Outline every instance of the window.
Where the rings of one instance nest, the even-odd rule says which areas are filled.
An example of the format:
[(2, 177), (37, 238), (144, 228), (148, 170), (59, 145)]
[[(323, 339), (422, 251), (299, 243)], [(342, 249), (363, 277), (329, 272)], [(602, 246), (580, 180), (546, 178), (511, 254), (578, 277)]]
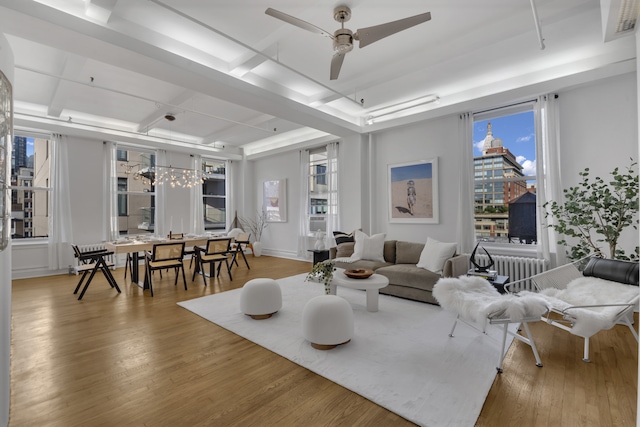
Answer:
[(118, 216), (128, 216), (127, 196), (128, 198), (128, 178), (124, 177), (118, 177), (117, 180), (118, 198), (117, 196), (118, 210)]
[[(154, 167), (155, 163), (155, 152), (142, 150), (124, 145), (117, 145), (117, 193), (118, 227), (120, 235), (154, 233), (155, 223), (155, 187), (152, 183), (155, 177)], [(123, 158), (128, 160), (122, 162)]]
[(16, 131), (16, 135), (13, 140), (13, 149), (11, 159), (11, 232), (13, 239), (41, 238), (49, 236), (49, 221), (50, 211), (49, 206), (50, 158), (50, 139)]
[(535, 244), (537, 238), (536, 221), (536, 140), (533, 107), (532, 102), (515, 107), (474, 115), (474, 134), (473, 139), (474, 161), (474, 210), (476, 239), (480, 241), (510, 244)]
[(328, 202), (327, 173), (327, 151), (325, 147), (310, 151), (309, 172), (309, 229), (312, 234), (319, 230), (326, 231), (326, 218)]
[(221, 160), (202, 159), (202, 169), (204, 174), (203, 187), (203, 194), (204, 224), (205, 230), (224, 230), (226, 227), (226, 162)]

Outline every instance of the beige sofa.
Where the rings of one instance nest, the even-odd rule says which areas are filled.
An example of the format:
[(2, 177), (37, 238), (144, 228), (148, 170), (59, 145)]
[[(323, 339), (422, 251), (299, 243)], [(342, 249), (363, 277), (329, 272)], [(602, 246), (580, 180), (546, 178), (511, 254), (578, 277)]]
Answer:
[[(361, 260), (353, 262), (336, 262), (336, 267), (347, 269), (371, 269), (389, 279), (389, 286), (380, 289), (380, 293), (434, 304), (438, 304), (436, 299), (432, 295), (433, 286), (441, 277), (456, 277), (466, 274), (469, 268), (469, 255), (455, 255), (445, 261), (442, 273), (433, 272), (416, 266), (418, 263), (425, 244), (393, 240), (386, 240), (384, 244), (384, 262), (379, 261)], [(352, 245), (350, 254), (348, 248), (341, 247), (339, 254), (336, 247), (330, 249), (330, 258), (347, 257), (353, 253)]]

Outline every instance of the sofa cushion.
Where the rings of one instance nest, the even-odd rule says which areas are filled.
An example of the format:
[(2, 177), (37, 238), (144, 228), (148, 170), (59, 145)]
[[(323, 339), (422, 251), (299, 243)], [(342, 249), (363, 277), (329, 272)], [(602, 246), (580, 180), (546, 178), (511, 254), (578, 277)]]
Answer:
[(349, 257), (353, 254), (354, 250), (355, 242), (343, 242), (345, 243), (338, 244), (337, 247), (336, 257)]
[(351, 258), (355, 259), (370, 260), (374, 261), (385, 262), (384, 255), (384, 250), (385, 234), (381, 233), (369, 237), (363, 232), (356, 230), (355, 235), (355, 243), (354, 252)]
[(639, 276), (639, 264), (636, 262), (631, 262), (613, 259), (604, 259), (593, 257), (589, 261), (583, 272), (583, 276), (591, 276), (603, 279), (631, 285), (638, 286)]
[(349, 234), (339, 231), (334, 231), (333, 233), (335, 241), (338, 246), (343, 243), (354, 242), (355, 242), (355, 232), (353, 232)]
[(396, 246), (396, 259), (395, 263), (400, 264), (418, 264), (424, 245), (425, 244), (402, 241), (397, 241)]
[(427, 238), (427, 241), (421, 254), (417, 267), (432, 271), (433, 273), (441, 274), (446, 260), (452, 257), (455, 253), (457, 245), (456, 243), (444, 243), (431, 238)]
[(375, 272), (388, 278), (390, 284), (431, 291), (436, 282), (442, 277), (440, 275), (425, 269), (419, 268), (412, 264), (396, 264), (378, 268)]

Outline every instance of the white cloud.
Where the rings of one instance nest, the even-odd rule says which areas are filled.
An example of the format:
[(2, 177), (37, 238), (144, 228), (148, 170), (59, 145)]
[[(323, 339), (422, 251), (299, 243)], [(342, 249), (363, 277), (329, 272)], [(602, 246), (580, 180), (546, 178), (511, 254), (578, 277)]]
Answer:
[(474, 144), (473, 144), (476, 151), (482, 152), (484, 147), (484, 137), (482, 140), (474, 142)]
[(528, 176), (532, 175), (535, 176), (536, 174), (536, 162), (534, 161), (529, 160), (525, 160), (522, 162), (518, 161), (523, 167), (523, 173)]
[(520, 164), (522, 164), (525, 160), (526, 162), (526, 157), (525, 157), (521, 155), (517, 156), (516, 157), (516, 161)]
[(518, 137), (516, 140), (516, 142), (528, 142), (532, 140), (535, 136), (535, 134), (531, 133), (531, 134), (524, 136)]

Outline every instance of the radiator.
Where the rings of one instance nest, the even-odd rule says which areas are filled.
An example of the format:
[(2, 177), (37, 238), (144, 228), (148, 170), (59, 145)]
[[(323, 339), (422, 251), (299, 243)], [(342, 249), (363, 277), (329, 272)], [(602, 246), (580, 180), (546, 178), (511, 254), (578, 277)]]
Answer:
[[(99, 250), (104, 250), (105, 248), (104, 243), (97, 243), (93, 244), (78, 245), (80, 252)], [(115, 269), (116, 259), (114, 254), (105, 257), (105, 261), (109, 263), (113, 263), (115, 265), (110, 269)], [(75, 258), (76, 266), (80, 265), (79, 259)]]
[[(497, 271), (499, 275), (508, 276), (510, 282), (522, 280), (543, 272), (548, 269), (548, 260), (526, 257), (521, 257), (497, 255), (491, 255), (495, 265), (491, 268)], [(533, 291), (534, 289), (530, 281), (526, 280), (510, 290), (516, 292), (522, 290), (529, 290)], [(485, 254), (476, 254), (476, 262), (481, 265), (486, 265), (488, 262), (488, 256)]]

